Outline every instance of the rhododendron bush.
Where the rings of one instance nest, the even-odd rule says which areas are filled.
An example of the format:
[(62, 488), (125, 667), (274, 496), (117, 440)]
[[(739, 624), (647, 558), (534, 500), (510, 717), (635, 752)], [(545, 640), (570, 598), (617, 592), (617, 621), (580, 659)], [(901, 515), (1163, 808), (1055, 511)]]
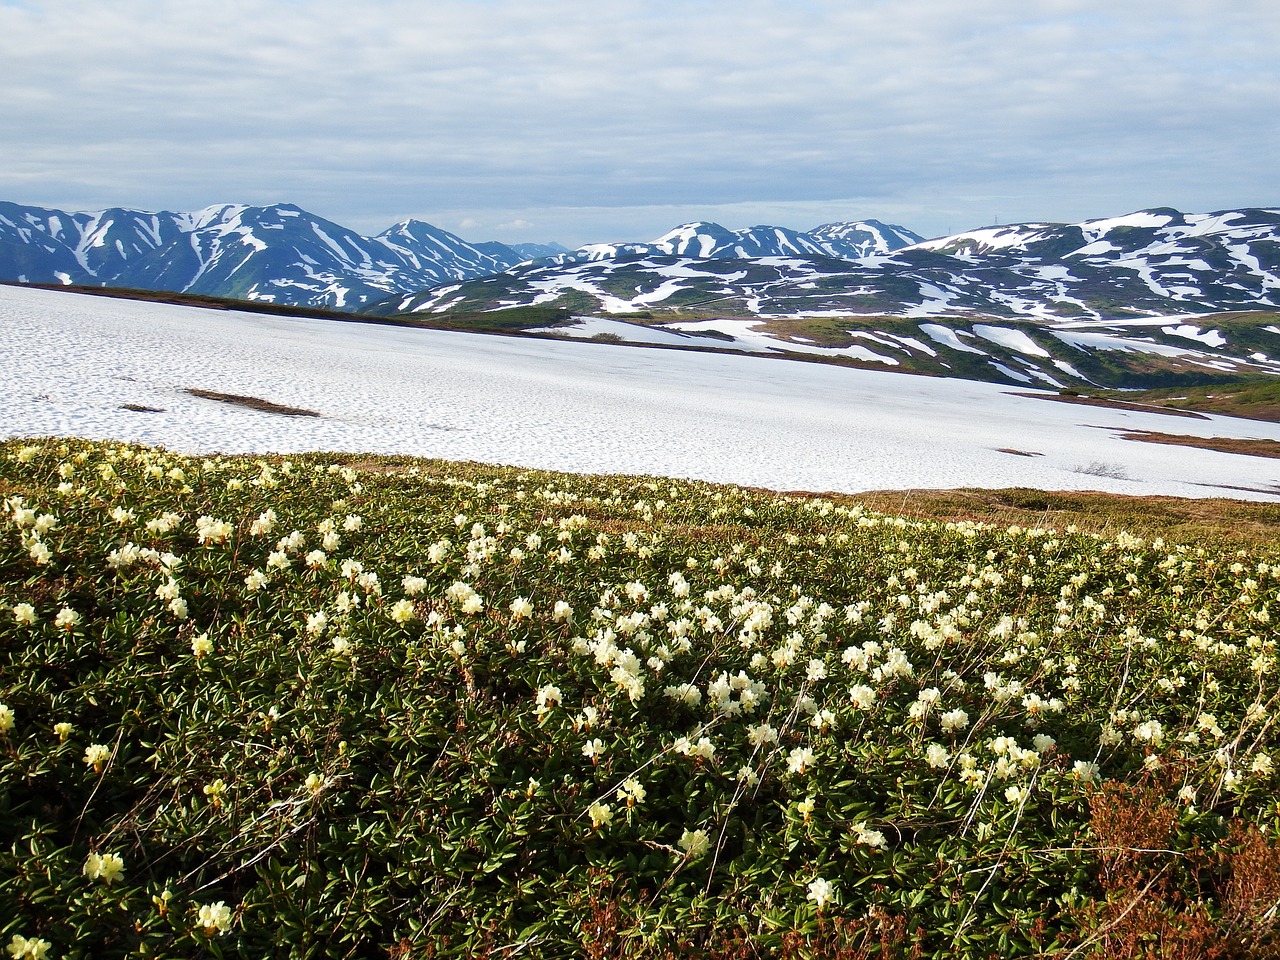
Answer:
[(585, 477), (425, 461), (187, 456), (127, 445), (25, 440), (0, 445), (0, 932), (11, 956), (549, 956), (608, 955), (817, 956), (855, 942), (862, 955), (1119, 955), (1149, 931), (1252, 950), (1270, 943), (1275, 881), (1277, 663), (1272, 617), (1280, 560), (1264, 548), (1166, 543), (1127, 535), (907, 520), (828, 500), (641, 477)]

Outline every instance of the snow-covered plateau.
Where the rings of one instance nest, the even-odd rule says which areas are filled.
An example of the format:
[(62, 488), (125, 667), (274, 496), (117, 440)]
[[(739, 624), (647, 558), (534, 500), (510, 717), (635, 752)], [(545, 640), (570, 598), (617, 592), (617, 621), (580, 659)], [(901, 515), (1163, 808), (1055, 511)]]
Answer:
[[(657, 474), (788, 490), (851, 492), (886, 489), (1014, 486), (1265, 500), (1280, 498), (1280, 461), (1123, 439), (1122, 434), (1143, 431), (1193, 436), (1280, 439), (1280, 424), (1216, 417), (1200, 419), (1052, 402), (1013, 394), (1007, 386), (747, 356), (435, 331), (362, 323), (276, 317), (0, 286), (0, 350), (6, 386), (0, 398), (0, 437), (58, 435), (138, 441), (187, 452), (352, 451), (407, 454), (581, 472)], [(250, 397), (317, 412), (315, 417), (285, 416), (191, 395), (190, 389)]]

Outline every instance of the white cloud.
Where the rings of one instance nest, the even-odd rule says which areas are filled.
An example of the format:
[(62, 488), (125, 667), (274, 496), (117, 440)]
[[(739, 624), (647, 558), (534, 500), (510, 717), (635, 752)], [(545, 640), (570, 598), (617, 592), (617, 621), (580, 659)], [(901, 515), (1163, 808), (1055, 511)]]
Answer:
[(603, 233), (572, 233), (574, 210), (815, 209), (814, 222), (834, 219), (815, 210), (852, 197), (866, 206), (852, 215), (896, 219), (926, 234), (1001, 219), (1065, 219), (1164, 203), (1195, 209), (1277, 202), (1266, 156), (1280, 148), (1280, 69), (1270, 41), (1280, 33), (1280, 4), (1265, 0), (1207, 4), (1194, 0), (1038, 0), (911, 0), (702, 0), (620, 0), (587, 6), (573, 0), (370, 0), (357, 11), (336, 0), (230, 0), (205, 6), (149, 0), (50, 0), (0, 8), (7, 82), (0, 88), (0, 127), (23, 132), (0, 143), (0, 198), (74, 206), (193, 207), (220, 200), (292, 201), (353, 226), (379, 228), (406, 215), (469, 208), (503, 231), (526, 219), (567, 244), (625, 236), (642, 228), (636, 219)]

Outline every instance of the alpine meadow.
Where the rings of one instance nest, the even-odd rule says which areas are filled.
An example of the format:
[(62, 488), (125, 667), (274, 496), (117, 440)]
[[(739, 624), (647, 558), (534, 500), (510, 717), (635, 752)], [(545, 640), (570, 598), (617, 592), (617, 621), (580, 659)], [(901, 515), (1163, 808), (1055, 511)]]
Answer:
[(51, 439), (3, 444), (0, 630), (4, 799), (1, 904), (13, 958), (115, 956), (669, 957), (1146, 956), (1272, 956), (1280, 878), (1275, 781), (1276, 655), (1271, 615), (1280, 576), (1273, 535), (1239, 547), (1210, 523), (1180, 543), (1121, 532), (1105, 512), (1064, 528), (918, 519), (872, 511), (853, 498), (798, 496), (658, 478), (583, 476), (399, 458), (192, 456), (123, 444)]

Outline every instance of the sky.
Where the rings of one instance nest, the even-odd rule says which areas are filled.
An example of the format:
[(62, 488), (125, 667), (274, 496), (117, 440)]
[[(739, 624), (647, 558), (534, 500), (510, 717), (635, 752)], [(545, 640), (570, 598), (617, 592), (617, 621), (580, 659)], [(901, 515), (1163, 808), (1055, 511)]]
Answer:
[(291, 203), (368, 234), (415, 216), (474, 241), (585, 243), (653, 239), (683, 221), (714, 220), (734, 229), (764, 223), (807, 229), (828, 222), (874, 217), (934, 237), (999, 222), (1072, 221), (1163, 205), (1191, 212), (1280, 204), (1280, 55), (1280, 4), (1273, 0), (545, 0), (111, 0), (0, 0), (0, 199), (61, 209), (195, 210), (218, 202)]

